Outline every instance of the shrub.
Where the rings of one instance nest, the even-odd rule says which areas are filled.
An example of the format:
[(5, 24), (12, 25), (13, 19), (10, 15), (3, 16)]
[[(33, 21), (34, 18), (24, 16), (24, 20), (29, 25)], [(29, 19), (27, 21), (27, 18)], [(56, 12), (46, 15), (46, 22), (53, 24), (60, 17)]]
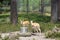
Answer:
[(53, 33), (52, 31), (48, 31), (45, 33), (46, 37), (47, 38), (52, 37)]
[(47, 39), (48, 38), (59, 38), (60, 36), (60, 32), (57, 32), (49, 31), (45, 33)]

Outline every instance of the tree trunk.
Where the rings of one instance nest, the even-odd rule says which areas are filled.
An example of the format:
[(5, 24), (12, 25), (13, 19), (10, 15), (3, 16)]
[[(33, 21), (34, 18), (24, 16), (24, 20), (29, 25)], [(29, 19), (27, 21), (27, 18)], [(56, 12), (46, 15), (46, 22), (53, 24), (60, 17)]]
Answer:
[(29, 11), (29, 0), (27, 0), (26, 9), (27, 7), (27, 14)]
[(32, 12), (34, 12), (35, 7), (34, 6), (34, 2), (32, 5)]
[(29, 13), (28, 15), (29, 11), (29, 0), (27, 0), (26, 6), (27, 10), (27, 17), (29, 20)]
[(2, 9), (2, 3), (0, 6), (0, 13), (1, 15), (3, 10)]
[(60, 0), (58, 0), (58, 21), (60, 21)]
[(51, 0), (51, 22), (56, 22), (57, 20), (57, 0)]
[(11, 23), (13, 24), (17, 24), (18, 20), (17, 9), (17, 0), (11, 0)]
[(20, 7), (21, 9), (21, 2), (23, 1), (19, 0), (17, 2), (17, 9), (19, 13), (21, 11)]
[(41, 12), (41, 6), (40, 8), (41, 4), (41, 0), (39, 0), (39, 12)]
[(44, 12), (44, 0), (41, 0), (41, 13), (43, 16)]
[(25, 12), (25, 1), (23, 0), (23, 12)]

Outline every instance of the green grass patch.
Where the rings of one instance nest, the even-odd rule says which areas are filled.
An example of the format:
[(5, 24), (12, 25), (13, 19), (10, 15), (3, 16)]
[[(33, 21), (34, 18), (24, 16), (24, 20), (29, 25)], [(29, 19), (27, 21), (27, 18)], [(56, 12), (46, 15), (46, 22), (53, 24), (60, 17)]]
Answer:
[(7, 32), (11, 32), (20, 30), (20, 25), (17, 25), (15, 26), (9, 23), (4, 23), (6, 24), (0, 24), (0, 32), (4, 32), (3, 33)]
[(45, 16), (47, 15), (43, 16), (42, 15), (35, 13), (29, 13), (27, 16), (27, 13), (20, 13), (22, 14), (18, 14), (18, 25), (16, 26), (11, 25), (10, 22), (10, 17), (9, 19), (10, 15), (11, 14), (4, 14), (0, 15), (0, 32), (8, 32), (20, 30), (20, 23), (19, 25), (20, 21), (21, 20), (25, 20), (23, 19), (28, 20), (33, 20), (34, 22), (38, 22), (40, 24), (42, 32), (45, 32), (52, 29), (55, 25), (60, 25), (59, 23), (54, 23), (56, 24), (50, 23), (50, 21), (51, 17), (49, 16)]

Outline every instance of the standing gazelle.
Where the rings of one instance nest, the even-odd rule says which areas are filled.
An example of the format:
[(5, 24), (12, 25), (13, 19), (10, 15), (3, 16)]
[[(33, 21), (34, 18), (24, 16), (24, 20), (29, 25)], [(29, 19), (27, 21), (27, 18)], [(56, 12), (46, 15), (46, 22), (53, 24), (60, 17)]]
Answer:
[(39, 23), (38, 23), (31, 21), (31, 23), (32, 29), (33, 29), (38, 32), (41, 32), (40, 26)]
[(22, 26), (27, 27), (25, 26), (29, 26), (30, 22), (28, 21), (20, 21)]

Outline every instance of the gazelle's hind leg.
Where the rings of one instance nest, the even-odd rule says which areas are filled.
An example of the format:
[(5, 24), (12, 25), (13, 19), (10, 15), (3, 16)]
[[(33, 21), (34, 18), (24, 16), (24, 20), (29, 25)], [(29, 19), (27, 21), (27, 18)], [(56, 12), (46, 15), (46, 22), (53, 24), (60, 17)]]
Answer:
[(36, 29), (37, 34), (38, 33), (38, 29)]
[(41, 29), (39, 28), (38, 27), (38, 32), (42, 33), (41, 32)]

